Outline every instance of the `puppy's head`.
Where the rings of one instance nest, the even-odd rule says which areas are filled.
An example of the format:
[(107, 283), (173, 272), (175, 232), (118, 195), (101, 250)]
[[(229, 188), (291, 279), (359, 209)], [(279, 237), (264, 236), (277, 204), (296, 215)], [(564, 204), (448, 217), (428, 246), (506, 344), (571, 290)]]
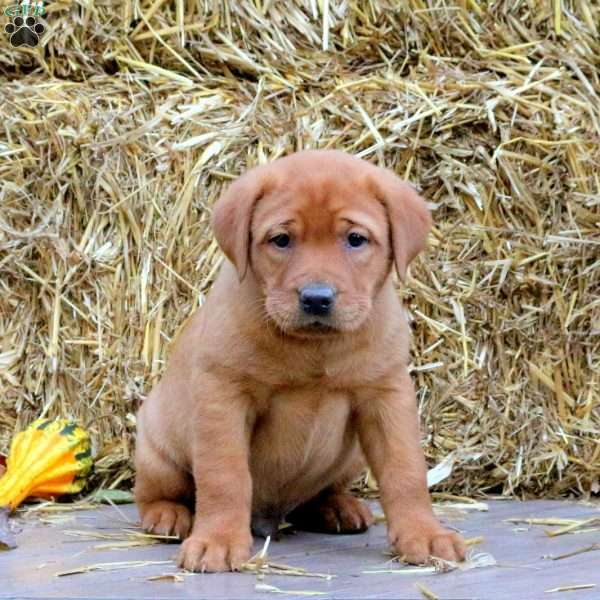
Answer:
[(218, 243), (238, 271), (240, 280), (249, 275), (255, 278), (263, 292), (265, 313), (284, 333), (304, 337), (328, 335), (356, 330), (366, 322), (372, 310), (374, 300), (395, 263), (399, 277), (404, 278), (408, 264), (424, 246), (431, 222), (427, 206), (410, 185), (400, 180), (390, 171), (376, 167), (364, 161), (336, 151), (305, 151), (250, 170), (231, 185), (214, 207), (213, 226)]

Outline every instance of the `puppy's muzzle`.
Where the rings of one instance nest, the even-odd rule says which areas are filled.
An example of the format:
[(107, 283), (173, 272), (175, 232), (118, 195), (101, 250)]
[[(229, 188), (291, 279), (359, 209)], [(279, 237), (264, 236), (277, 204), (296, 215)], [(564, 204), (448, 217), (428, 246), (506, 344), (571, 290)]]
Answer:
[(323, 316), (329, 316), (333, 309), (335, 302), (335, 298), (336, 294), (334, 289), (329, 285), (322, 283), (312, 283), (302, 287), (299, 291), (299, 302), (302, 312), (308, 315), (325, 317)]

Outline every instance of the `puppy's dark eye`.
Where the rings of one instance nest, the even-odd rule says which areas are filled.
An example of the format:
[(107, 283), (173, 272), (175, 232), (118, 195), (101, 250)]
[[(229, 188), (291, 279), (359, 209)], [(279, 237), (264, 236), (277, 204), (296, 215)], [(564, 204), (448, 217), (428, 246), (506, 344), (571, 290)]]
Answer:
[(357, 248), (362, 246), (368, 243), (368, 239), (360, 234), (353, 232), (348, 235), (347, 240), (348, 244), (353, 248)]
[(278, 234), (270, 239), (269, 242), (273, 244), (279, 248), (287, 248), (290, 244), (291, 240), (289, 234)]

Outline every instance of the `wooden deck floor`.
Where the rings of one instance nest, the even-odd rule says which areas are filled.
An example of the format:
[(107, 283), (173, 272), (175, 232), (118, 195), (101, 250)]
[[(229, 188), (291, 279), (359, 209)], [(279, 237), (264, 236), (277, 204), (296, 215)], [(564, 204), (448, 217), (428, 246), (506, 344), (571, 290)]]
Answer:
[[(171, 558), (176, 554), (177, 545), (168, 544), (118, 548), (117, 539), (90, 539), (98, 534), (119, 534), (136, 519), (135, 506), (120, 507), (121, 514), (112, 507), (50, 515), (51, 524), (28, 518), (17, 537), (18, 549), (0, 553), (0, 598), (131, 599), (222, 599), (283, 597), (280, 593), (255, 589), (258, 583), (289, 592), (320, 592), (314, 597), (354, 599), (382, 598), (391, 599), (424, 597), (415, 584), (423, 584), (442, 599), (468, 598), (501, 599), (538, 599), (556, 597), (580, 599), (600, 598), (600, 552), (591, 551), (558, 560), (550, 559), (600, 542), (599, 531), (548, 537), (543, 531), (552, 527), (520, 525), (505, 522), (510, 517), (554, 517), (580, 519), (600, 517), (600, 508), (579, 503), (551, 501), (520, 502), (512, 501), (490, 501), (488, 512), (472, 512), (447, 518), (446, 522), (462, 531), (466, 537), (484, 536), (485, 541), (474, 550), (489, 553), (498, 561), (496, 566), (439, 574), (420, 573), (412, 574), (387, 573), (371, 574), (364, 572), (386, 567), (385, 525), (379, 524), (363, 535), (333, 536), (304, 533), (284, 536), (283, 540), (271, 544), (268, 555), (272, 561), (336, 576), (330, 580), (268, 574), (260, 582), (253, 573), (227, 574), (186, 574), (180, 582), (171, 580), (148, 580), (153, 576), (178, 572)], [(121, 563), (125, 561), (162, 561), (117, 570), (95, 571), (58, 577), (56, 573), (102, 563)], [(557, 587), (596, 583), (595, 588), (553, 594), (546, 591)], [(89, 539), (74, 536), (73, 531), (90, 533)], [(262, 545), (262, 540), (256, 540), (257, 551)]]

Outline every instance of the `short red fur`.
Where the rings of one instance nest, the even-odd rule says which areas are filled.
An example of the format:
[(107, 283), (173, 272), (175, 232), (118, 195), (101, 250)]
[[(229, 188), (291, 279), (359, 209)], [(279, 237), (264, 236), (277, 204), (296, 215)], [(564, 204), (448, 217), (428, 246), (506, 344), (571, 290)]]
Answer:
[[(412, 187), (387, 170), (337, 151), (304, 151), (251, 170), (234, 182), (215, 206), (213, 224), (216, 237), (227, 258), (204, 306), (191, 318), (175, 342), (165, 373), (139, 411), (135, 493), (144, 528), (162, 534), (175, 534), (184, 539), (179, 558), (180, 566), (197, 571), (236, 570), (251, 556), (252, 530), (268, 535), (284, 517), (298, 527), (330, 532), (363, 532), (374, 520), (367, 506), (349, 494), (347, 487), (368, 463), (379, 483), (391, 546), (409, 562), (423, 563), (432, 555), (451, 560), (463, 560), (466, 548), (459, 535), (442, 527), (433, 514), (426, 482), (426, 465), (421, 448), (414, 386), (408, 373), (409, 331), (392, 279), (393, 265), (402, 279), (410, 262), (423, 248), (432, 221), (425, 203)], [(335, 304), (327, 317), (312, 317), (299, 308), (299, 290), (318, 282), (335, 291)]]

